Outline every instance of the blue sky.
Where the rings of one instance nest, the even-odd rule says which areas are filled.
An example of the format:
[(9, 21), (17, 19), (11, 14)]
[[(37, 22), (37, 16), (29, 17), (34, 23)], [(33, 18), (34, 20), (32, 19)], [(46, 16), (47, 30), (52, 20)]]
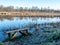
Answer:
[(0, 0), (0, 5), (8, 6), (12, 5), (10, 6), (18, 7), (16, 6), (21, 7), (29, 7), (29, 8), (33, 6), (36, 6), (40, 8), (43, 7), (41, 8), (46, 8), (50, 7), (52, 9), (60, 9), (60, 0)]

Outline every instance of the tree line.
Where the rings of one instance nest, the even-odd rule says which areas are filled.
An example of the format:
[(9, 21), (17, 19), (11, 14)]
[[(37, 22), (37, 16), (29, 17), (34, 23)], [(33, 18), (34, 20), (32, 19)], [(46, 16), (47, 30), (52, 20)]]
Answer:
[(26, 7), (25, 8), (21, 7), (17, 8), (14, 8), (14, 6), (9, 6), (5, 7), (2, 5), (0, 5), (0, 11), (9, 11), (7, 12), (11, 11), (9, 12), (18, 11), (55, 11), (52, 9), (46, 8), (42, 9), (44, 8), (39, 9), (38, 7), (34, 7), (30, 8)]

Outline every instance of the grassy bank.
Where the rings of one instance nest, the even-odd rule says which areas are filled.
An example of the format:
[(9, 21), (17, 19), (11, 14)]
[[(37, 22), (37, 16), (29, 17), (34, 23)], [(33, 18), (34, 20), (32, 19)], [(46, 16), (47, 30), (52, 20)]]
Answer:
[[(21, 45), (60, 45), (60, 25), (59, 27), (60, 23), (58, 21), (57, 25), (55, 22), (54, 24), (52, 23), (49, 25), (52, 26), (54, 26), (48, 29), (44, 27), (42, 30), (41, 26), (39, 30), (34, 30), (32, 34), (32, 35), (25, 36), (21, 36), (21, 39), (20, 37), (16, 37), (15, 39), (11, 41), (7, 41), (3, 43), (3, 42), (0, 44), (5, 45), (14, 45), (14, 44), (18, 45), (16, 44)], [(52, 25), (52, 24), (53, 24), (54, 25)]]

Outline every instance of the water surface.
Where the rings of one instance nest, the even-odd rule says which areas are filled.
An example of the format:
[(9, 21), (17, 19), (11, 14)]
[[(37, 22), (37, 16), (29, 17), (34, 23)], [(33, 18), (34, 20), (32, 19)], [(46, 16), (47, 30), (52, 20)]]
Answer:
[(6, 37), (8, 36), (3, 37), (5, 36), (4, 35), (3, 31), (9, 29), (18, 28), (22, 28), (26, 26), (26, 25), (33, 24), (39, 24), (46, 23), (50, 23), (54, 22), (52, 23), (60, 22), (60, 17), (49, 18), (39, 17), (14, 17), (10, 19), (8, 18), (6, 18), (0, 19), (0, 41), (3, 41), (5, 38)]

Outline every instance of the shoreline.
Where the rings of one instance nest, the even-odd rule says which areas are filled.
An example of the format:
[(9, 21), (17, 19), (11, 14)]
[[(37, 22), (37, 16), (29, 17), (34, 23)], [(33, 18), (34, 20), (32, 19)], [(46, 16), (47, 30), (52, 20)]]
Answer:
[(59, 12), (49, 11), (50, 12), (42, 11), (44, 12), (38, 11), (32, 11), (34, 12), (30, 11), (22, 11), (18, 12), (0, 12), (0, 17), (60, 17), (60, 13)]

